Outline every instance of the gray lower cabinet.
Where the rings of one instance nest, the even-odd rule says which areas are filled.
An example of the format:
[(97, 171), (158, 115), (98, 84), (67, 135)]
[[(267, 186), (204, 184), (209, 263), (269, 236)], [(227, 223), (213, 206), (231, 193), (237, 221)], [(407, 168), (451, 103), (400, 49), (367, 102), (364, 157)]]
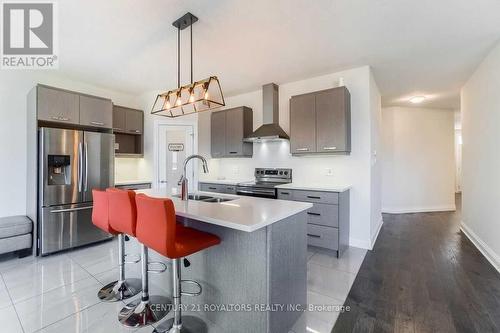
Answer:
[(63, 90), (40, 85), (36, 86), (37, 92), (37, 113), (38, 120), (71, 124), (75, 124), (78, 125), (80, 120), (79, 101), (79, 94), (74, 93)]
[(112, 128), (113, 124), (113, 105), (111, 100), (89, 96), (81, 95), (79, 99), (80, 115), (80, 125), (85, 126), (99, 127), (106, 128)]
[(308, 220), (307, 235), (309, 245), (337, 251), (337, 255), (339, 258), (349, 245), (350, 213), (350, 191), (339, 192), (319, 191), (310, 191), (290, 189), (278, 189), (278, 199), (308, 202), (313, 203), (313, 207), (307, 211)]
[(351, 151), (351, 126), (350, 93), (346, 87), (338, 87), (330, 89), (301, 95), (293, 96), (290, 100), (290, 147), (291, 153), (295, 155), (312, 154), (349, 154)]
[(252, 109), (243, 106), (211, 113), (211, 154), (213, 158), (232, 157), (251, 157), (253, 154), (253, 144), (242, 140), (252, 132), (253, 126), (253, 114)]
[(211, 192), (221, 193), (232, 194), (236, 194), (236, 185), (217, 184), (200, 182), (199, 185), (199, 189), (200, 191)]

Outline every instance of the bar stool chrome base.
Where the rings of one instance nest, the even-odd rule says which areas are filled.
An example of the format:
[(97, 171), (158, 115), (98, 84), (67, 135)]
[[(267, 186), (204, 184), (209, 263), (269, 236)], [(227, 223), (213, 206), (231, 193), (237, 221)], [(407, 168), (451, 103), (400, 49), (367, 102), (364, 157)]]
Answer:
[(174, 327), (174, 318), (170, 319), (167, 321), (159, 325), (153, 332), (154, 333), (208, 333), (208, 328), (205, 322), (201, 319), (197, 317), (193, 316), (182, 316), (182, 323), (180, 327)]
[(141, 279), (127, 279), (124, 281), (115, 281), (110, 283), (102, 288), (98, 293), (98, 297), (101, 301), (108, 302), (114, 302), (127, 299), (132, 297), (138, 294), (141, 290)]
[(161, 296), (150, 296), (149, 301), (143, 301), (140, 299), (134, 301), (126, 305), (119, 313), (118, 318), (122, 325), (133, 328), (141, 327), (152, 324), (162, 319), (168, 314), (172, 307), (172, 301), (170, 298)]

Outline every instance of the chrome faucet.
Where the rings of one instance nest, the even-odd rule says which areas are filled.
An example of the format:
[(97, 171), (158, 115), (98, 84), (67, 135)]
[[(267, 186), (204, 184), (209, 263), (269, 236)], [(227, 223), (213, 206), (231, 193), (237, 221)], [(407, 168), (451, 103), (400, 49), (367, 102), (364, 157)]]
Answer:
[(203, 164), (202, 165), (204, 173), (208, 173), (209, 172), (208, 165), (206, 160), (203, 156), (199, 155), (190, 155), (185, 159), (183, 167), (183, 174), (180, 179), (178, 183), (181, 187), (181, 200), (186, 201), (188, 200), (188, 181), (186, 173), (187, 163), (191, 160), (195, 158), (197, 158), (201, 160)]

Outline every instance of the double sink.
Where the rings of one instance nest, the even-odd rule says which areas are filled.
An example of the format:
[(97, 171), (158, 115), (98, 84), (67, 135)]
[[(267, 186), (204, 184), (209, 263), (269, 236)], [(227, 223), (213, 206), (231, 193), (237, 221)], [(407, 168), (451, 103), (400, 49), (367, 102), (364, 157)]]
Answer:
[[(200, 201), (204, 202), (215, 203), (220, 203), (230, 201), (235, 199), (229, 198), (225, 198), (212, 196), (197, 194), (189, 194), (188, 196), (188, 200)], [(179, 198), (182, 196), (178, 195), (174, 196)]]

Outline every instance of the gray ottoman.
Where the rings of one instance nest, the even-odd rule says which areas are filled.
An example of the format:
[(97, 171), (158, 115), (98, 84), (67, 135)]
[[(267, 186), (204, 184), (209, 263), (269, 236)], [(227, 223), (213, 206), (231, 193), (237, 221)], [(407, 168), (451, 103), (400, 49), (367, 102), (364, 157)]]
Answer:
[(31, 249), (32, 247), (32, 237), (33, 223), (27, 216), (12, 216), (10, 217), (0, 217), (0, 254), (22, 250)]

